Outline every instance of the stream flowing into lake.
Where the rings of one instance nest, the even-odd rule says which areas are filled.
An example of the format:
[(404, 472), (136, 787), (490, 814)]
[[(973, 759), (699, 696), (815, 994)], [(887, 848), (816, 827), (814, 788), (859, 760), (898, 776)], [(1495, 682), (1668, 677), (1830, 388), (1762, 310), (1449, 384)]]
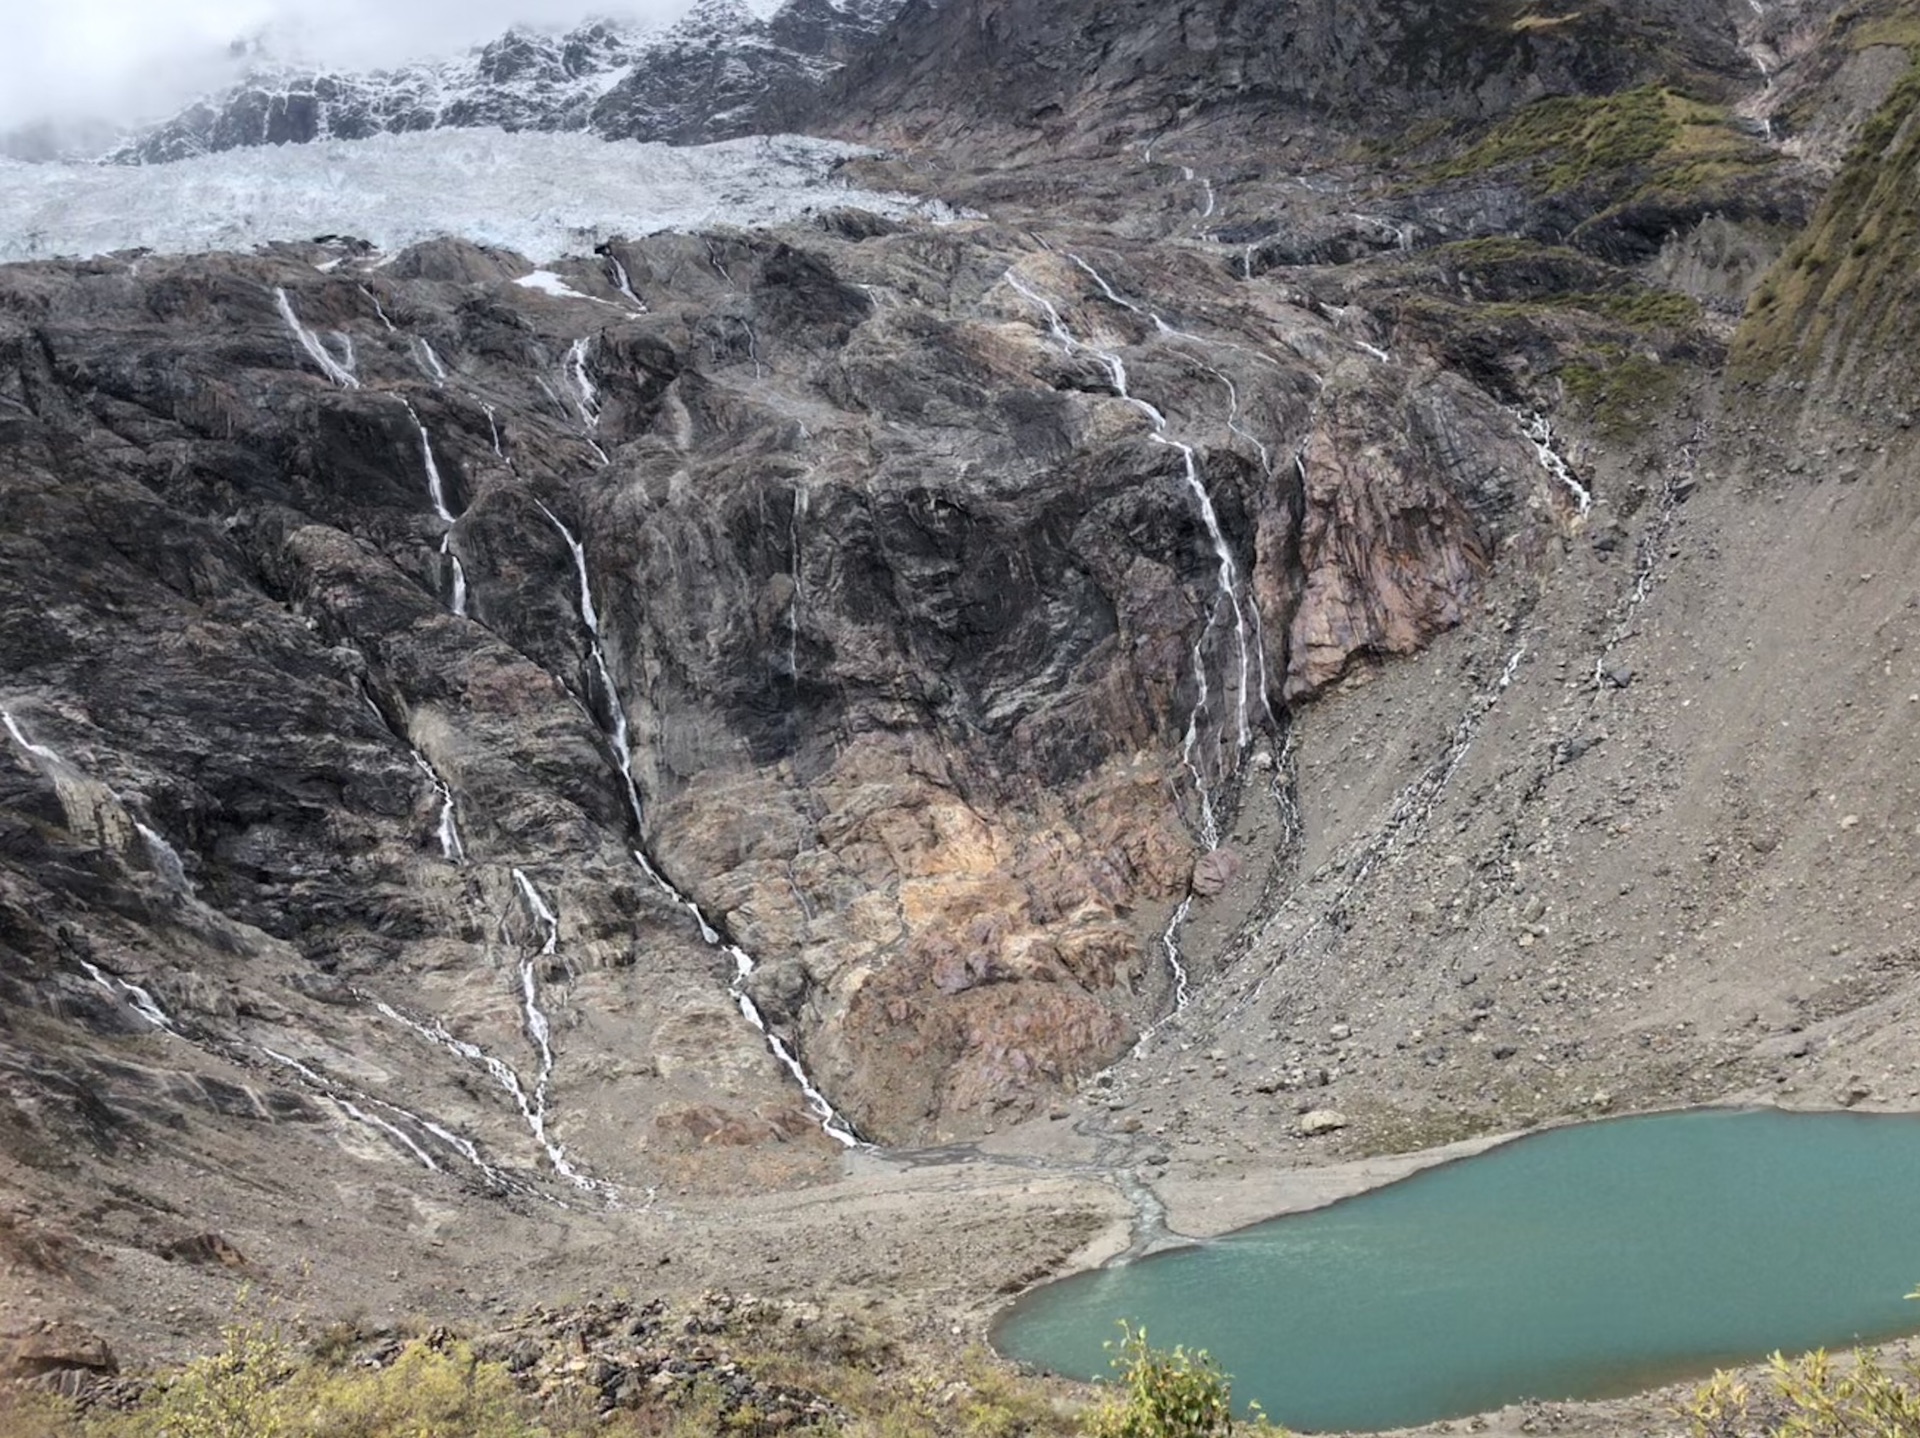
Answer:
[(1920, 1283), (1920, 1116), (1698, 1109), (1574, 1126), (1525, 1137), (1317, 1210), (1280, 1217), (1202, 1244), (1071, 1277), (1028, 1293), (996, 1325), (995, 1344), (1009, 1356), (1079, 1377), (1103, 1376), (1119, 1320), (1146, 1326), (1154, 1347), (1206, 1348), (1233, 1378), (1237, 1405), (1257, 1400), (1274, 1421), (1301, 1431), (1377, 1430), (1470, 1415), (1525, 1398), (1549, 1400), (1615, 1397), (1769, 1354), (1876, 1341), (1920, 1330), (1920, 1305), (1903, 1297)]

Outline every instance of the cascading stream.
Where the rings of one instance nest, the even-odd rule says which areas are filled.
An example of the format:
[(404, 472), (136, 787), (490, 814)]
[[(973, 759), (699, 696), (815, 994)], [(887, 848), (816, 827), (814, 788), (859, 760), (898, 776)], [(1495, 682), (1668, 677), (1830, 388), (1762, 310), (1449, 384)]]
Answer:
[[(1243, 755), (1253, 739), (1249, 712), (1255, 654), (1259, 653), (1259, 702), (1271, 718), (1266, 692), (1264, 651), (1257, 627), (1250, 644), (1248, 610), (1258, 608), (1241, 602), (1238, 567), (1226, 539), (1192, 445), (1169, 435), (1166, 417), (1157, 407), (1131, 394), (1122, 357), (1074, 337), (1058, 307), (1009, 269), (1004, 277), (1012, 288), (1042, 313), (1050, 334), (1069, 356), (1082, 352), (1095, 358), (1107, 372), (1115, 395), (1135, 408), (1149, 422), (1151, 441), (1181, 454), (1183, 474), (1205, 528), (1216, 559), (1218, 595), (1190, 652), (1196, 697), (1181, 743), (1182, 764), (1192, 780), (1200, 804), (1199, 837), (1208, 852), (1219, 847), (1223, 836), (1200, 754), (1205, 720), (1212, 706), (1212, 688), (1206, 660), (1206, 644), (1224, 608), (1232, 612), (1236, 659), (1235, 756)], [(1177, 939), (1193, 901), (1190, 893), (1172, 914), (1161, 939), (1173, 988), (1174, 1013), (1180, 1013), (1192, 999), (1191, 981)], [(1132, 314), (1150, 319), (1159, 334), (1189, 339), (1142, 306), (1118, 293), (1092, 265), (1070, 252), (1066, 257), (1093, 280), (1103, 295)], [(1238, 392), (1229, 380), (1229, 430), (1238, 434)], [(1265, 464), (1269, 458), (1265, 446), (1253, 441)]]
[(440, 1048), (485, 1071), (514, 1102), (527, 1126), (557, 1172), (581, 1189), (596, 1189), (604, 1187), (579, 1174), (536, 1121), (534, 1105), (517, 1073), (512, 1067), (475, 1044), (456, 1038), (438, 1022), (430, 1024), (411, 1018), (384, 1001), (373, 998), (371, 1005), (377, 1013), (428, 1043)]
[[(1236, 658), (1235, 753), (1243, 753), (1251, 743), (1252, 731), (1249, 715), (1254, 654), (1249, 639), (1248, 606), (1242, 604), (1238, 570), (1191, 445), (1169, 436), (1166, 418), (1158, 408), (1130, 393), (1124, 360), (1117, 354), (1082, 341), (1073, 335), (1056, 305), (1026, 284), (1010, 268), (1005, 277), (1012, 288), (1042, 313), (1052, 336), (1069, 356), (1084, 352), (1105, 368), (1114, 394), (1142, 414), (1149, 423), (1151, 441), (1181, 454), (1183, 475), (1207, 533), (1216, 560), (1219, 595), (1192, 649), (1196, 699), (1182, 743), (1183, 762), (1194, 782), (1201, 806), (1201, 837), (1209, 849), (1219, 846), (1220, 832), (1212, 794), (1198, 758), (1205, 718), (1213, 700), (1204, 651), (1223, 606), (1233, 614)], [(1089, 263), (1070, 253), (1066, 257), (1092, 278), (1106, 297), (1132, 313), (1153, 320), (1160, 332), (1178, 334), (1143, 307), (1119, 294)], [(1237, 419), (1238, 396), (1234, 390), (1231, 403)], [(1264, 677), (1260, 684), (1262, 704), (1266, 703)]]
[(276, 286), (275, 293), (278, 310), (284, 322), (302, 348), (315, 362), (326, 377), (341, 388), (360, 389), (360, 382), (353, 372), (353, 360), (350, 342), (347, 346), (347, 358), (344, 364), (333, 357), (318, 336), (301, 322), (285, 289)]
[(144, 1019), (157, 1029), (179, 1037), (181, 1032), (174, 1021), (159, 1005), (147, 989), (117, 976), (110, 978), (89, 961), (79, 960), (80, 965), (94, 983), (117, 1001), (124, 1000)]
[(362, 684), (360, 691), (363, 701), (385, 729), (407, 748), (415, 764), (427, 778), (440, 797), (441, 805), (436, 833), (444, 857), (455, 863), (464, 863), (466, 857), (464, 845), (458, 830), (456, 803), (451, 787), (427, 758), (385, 715)]
[(413, 342), (421, 362), (421, 367), (428, 377), (437, 385), (444, 385), (450, 376), (430, 342), (423, 338), (416, 338)]
[(472, 1166), (495, 1192), (535, 1192), (525, 1184), (517, 1181), (482, 1157), (475, 1143), (413, 1110), (335, 1083), (295, 1058), (260, 1044), (258, 1052), (298, 1076), (303, 1082), (333, 1103), (351, 1119), (395, 1139), (428, 1171), (444, 1171), (422, 1144), (397, 1125), (367, 1112), (360, 1104), (383, 1109), (412, 1124)]
[(641, 313), (648, 313), (648, 307), (632, 289), (629, 274), (622, 261), (609, 250), (606, 257), (609, 261), (616, 288)]
[(637, 865), (666, 896), (691, 914), (705, 942), (726, 952), (735, 962), (735, 978), (728, 991), (744, 1016), (799, 1087), (825, 1134), (849, 1148), (862, 1140), (811, 1079), (793, 1049), (770, 1028), (746, 987), (756, 968), (756, 961), (709, 922), (697, 903), (671, 883), (657, 868), (640, 845), (645, 832), (643, 803), (632, 771), (629, 729), (624, 705), (604, 654), (598, 610), (594, 603), (585, 551), (577, 537), (543, 502), (534, 501), (566, 543), (573, 558), (578, 582), (582, 621), (588, 635), (589, 662), (604, 693), (606, 719), (600, 719), (598, 707), (589, 702), (587, 709), (603, 725), (632, 818), (636, 842), (630, 851)]
[(574, 341), (569, 350), (568, 359), (570, 375), (574, 382), (578, 396), (576, 404), (583, 422), (589, 430), (597, 429), (600, 412), (598, 390), (587, 370), (590, 341), (584, 337)]
[[(184, 861), (179, 853), (158, 830), (133, 816), (125, 800), (109, 787), (101, 785), (117, 804), (127, 812), (147, 857), (149, 869), (158, 876), (167, 888), (187, 899), (194, 898), (193, 886), (186, 873)], [(13, 741), (40, 765), (57, 786), (62, 772), (79, 772), (52, 748), (32, 740), (10, 711), (0, 708), (0, 721)]]
[(401, 401), (418, 433), (430, 499), (436, 516), (447, 526), (438, 552), (449, 561), (452, 584), (450, 610), (457, 617), (467, 617), (467, 584), (464, 567), (452, 547), (453, 530), (457, 520), (448, 507), (444, 483), (435, 458), (427, 429), (410, 402), (402, 397)]
[[(255, 1045), (259, 1053), (296, 1074), (331, 1101), (348, 1118), (393, 1138), (430, 1171), (440, 1168), (410, 1135), (359, 1107), (355, 1100), (400, 1114), (466, 1157), (490, 1181), (507, 1186), (504, 1176), (481, 1160), (473, 1145), (430, 1120), (401, 1107), (331, 1083), (300, 1062), (263, 1045)], [(105, 972), (88, 960), (77, 960), (89, 980), (117, 1003), (124, 1003), (154, 1029), (230, 1062), (240, 1062), (240, 1056), (208, 1038), (191, 1038), (145, 986)], [(146, 848), (151, 866), (171, 888), (189, 896), (193, 893), (178, 852), (152, 827), (135, 819), (134, 824)], [(11, 711), (0, 710), (0, 721), (16, 743), (50, 772), (73, 768), (56, 750), (31, 740)], [(443, 835), (450, 823), (450, 795), (448, 811), (443, 812)], [(416, 758), (431, 776), (431, 767), (416, 753)], [(117, 803), (125, 803), (109, 789)]]
[(1578, 516), (1586, 516), (1592, 507), (1593, 499), (1591, 492), (1579, 482), (1570, 465), (1557, 450), (1550, 420), (1544, 414), (1515, 410), (1514, 414), (1518, 420), (1523, 434), (1532, 446), (1542, 469), (1571, 495)]
[(376, 293), (366, 285), (357, 286), (373, 305), (377, 317), (389, 333), (395, 332), (396, 328), (386, 313)]

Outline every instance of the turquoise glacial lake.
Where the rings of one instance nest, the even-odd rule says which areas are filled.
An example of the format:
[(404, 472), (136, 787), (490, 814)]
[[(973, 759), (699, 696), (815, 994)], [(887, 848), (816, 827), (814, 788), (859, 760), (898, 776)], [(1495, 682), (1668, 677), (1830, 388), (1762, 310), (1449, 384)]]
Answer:
[(1077, 1378), (1105, 1377), (1119, 1319), (1146, 1326), (1152, 1344), (1207, 1349), (1233, 1379), (1236, 1407), (1256, 1400), (1275, 1421), (1302, 1431), (1373, 1430), (1465, 1416), (1518, 1400), (1614, 1397), (1769, 1354), (1881, 1340), (1920, 1331), (1920, 1305), (1903, 1297), (1920, 1285), (1920, 1116), (1695, 1109), (1544, 1131), (1314, 1211), (1277, 1218), (1200, 1245), (1072, 1277), (1031, 1292), (1003, 1315), (993, 1336), (1002, 1353)]

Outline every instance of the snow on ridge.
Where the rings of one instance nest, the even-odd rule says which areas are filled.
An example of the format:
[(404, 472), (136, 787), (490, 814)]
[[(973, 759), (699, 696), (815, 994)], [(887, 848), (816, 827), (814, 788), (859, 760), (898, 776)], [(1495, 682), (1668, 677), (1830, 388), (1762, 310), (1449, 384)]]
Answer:
[(945, 207), (905, 196), (855, 189), (834, 177), (840, 161), (873, 152), (850, 144), (796, 136), (755, 137), (690, 147), (602, 139), (578, 133), (449, 129), (266, 149), (231, 150), (162, 166), (0, 163), (0, 261), (89, 256), (138, 247), (169, 254), (248, 249), (273, 240), (305, 240), (324, 234), (355, 235), (389, 251), (445, 234), (516, 251), (537, 263), (584, 252), (607, 237), (722, 226), (752, 227), (789, 221), (811, 211), (852, 206), (894, 216), (951, 217)]

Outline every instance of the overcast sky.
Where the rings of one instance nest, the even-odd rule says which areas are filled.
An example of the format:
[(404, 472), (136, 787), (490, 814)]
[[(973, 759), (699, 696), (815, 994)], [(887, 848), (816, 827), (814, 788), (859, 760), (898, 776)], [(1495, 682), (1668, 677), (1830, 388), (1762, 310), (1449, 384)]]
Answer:
[(565, 25), (595, 13), (664, 18), (685, 11), (686, 0), (410, 0), (0, 0), (0, 130), (43, 118), (68, 119), (95, 116), (119, 121), (158, 113), (223, 78), (229, 42), (267, 32), (277, 54), (294, 49), (333, 63), (359, 65), (457, 53), (517, 22), (547, 26)]

